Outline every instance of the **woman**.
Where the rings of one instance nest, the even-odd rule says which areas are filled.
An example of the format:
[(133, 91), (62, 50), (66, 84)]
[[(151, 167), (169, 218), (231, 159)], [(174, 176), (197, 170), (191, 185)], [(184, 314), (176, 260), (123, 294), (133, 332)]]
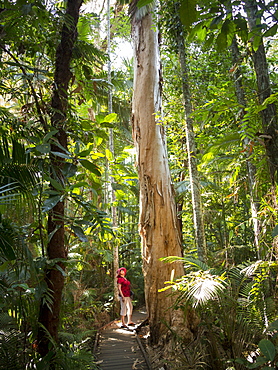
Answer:
[[(120, 296), (121, 310), (120, 314), (121, 316), (121, 328), (127, 328), (127, 324), (128, 326), (132, 326), (136, 325), (132, 322), (132, 313), (133, 307), (131, 299), (131, 297), (130, 282), (126, 279), (125, 274), (126, 276), (126, 268), (122, 267), (117, 270), (117, 280), (119, 295)], [(125, 318), (126, 314), (128, 321), (126, 326), (125, 322)]]

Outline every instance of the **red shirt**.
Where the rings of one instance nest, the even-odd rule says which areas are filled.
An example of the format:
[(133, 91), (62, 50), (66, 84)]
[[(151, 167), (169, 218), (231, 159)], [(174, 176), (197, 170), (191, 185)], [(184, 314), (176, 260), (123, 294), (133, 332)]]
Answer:
[(127, 279), (122, 277), (118, 277), (117, 282), (119, 284), (121, 284), (121, 288), (123, 296), (126, 297), (130, 297), (130, 283)]

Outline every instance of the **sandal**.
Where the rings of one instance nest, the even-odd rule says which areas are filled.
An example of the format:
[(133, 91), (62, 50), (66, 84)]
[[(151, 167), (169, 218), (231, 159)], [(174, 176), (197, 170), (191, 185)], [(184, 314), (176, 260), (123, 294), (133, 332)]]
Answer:
[(126, 325), (130, 326), (135, 326), (136, 324), (132, 322)]
[(121, 328), (127, 328), (127, 326), (125, 325), (121, 325)]

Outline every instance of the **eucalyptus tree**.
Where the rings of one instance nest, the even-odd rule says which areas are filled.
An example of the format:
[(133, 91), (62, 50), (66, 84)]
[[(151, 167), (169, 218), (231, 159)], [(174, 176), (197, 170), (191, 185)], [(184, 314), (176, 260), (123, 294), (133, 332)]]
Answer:
[(164, 286), (164, 282), (183, 273), (183, 268), (181, 264), (177, 264), (173, 267), (168, 265), (164, 266), (159, 258), (171, 255), (181, 256), (181, 244), (180, 231), (177, 224), (176, 209), (169, 168), (165, 137), (165, 131), (161, 114), (161, 75), (158, 36), (158, 30), (152, 26), (156, 24), (154, 4), (137, 9), (137, 1), (133, 1), (130, 6), (130, 12), (132, 20), (132, 31), (134, 46), (134, 88), (132, 110), (132, 117), (133, 137), (137, 152), (137, 161), (140, 190), (140, 210), (139, 229), (142, 246), (143, 270), (145, 281), (145, 292), (146, 304), (149, 317), (151, 337), (151, 342), (155, 344), (166, 339), (165, 336), (167, 329), (162, 322), (165, 322), (178, 332), (184, 331), (183, 336), (189, 341), (192, 337), (192, 333), (186, 323), (182, 326), (182, 319), (180, 311), (173, 309), (175, 298), (164, 293), (159, 293), (158, 290)]

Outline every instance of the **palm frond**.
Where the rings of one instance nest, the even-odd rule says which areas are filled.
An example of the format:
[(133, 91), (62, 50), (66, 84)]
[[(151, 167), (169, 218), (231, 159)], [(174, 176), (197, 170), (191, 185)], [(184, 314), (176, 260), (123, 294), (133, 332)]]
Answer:
[(160, 291), (171, 288), (182, 293), (178, 300), (180, 302), (185, 300), (191, 303), (193, 307), (202, 306), (206, 304), (210, 301), (219, 298), (225, 288), (227, 287), (225, 274), (220, 275), (213, 275), (208, 271), (199, 271), (201, 270), (195, 272), (193, 271), (187, 274), (174, 282), (167, 282), (168, 286)]
[(198, 274), (192, 283), (188, 288), (188, 296), (193, 302), (193, 307), (197, 307), (197, 306), (206, 304), (209, 300), (217, 299), (219, 295), (226, 287), (225, 279), (224, 276), (220, 276), (212, 275), (208, 272), (203, 272), (202, 274)]
[(178, 262), (179, 261), (184, 263), (184, 265), (185, 269), (189, 269), (198, 270), (207, 271), (210, 269), (208, 265), (205, 263), (197, 259), (189, 257), (169, 256), (159, 259), (163, 262), (170, 263)]
[(24, 334), (19, 331), (16, 324), (15, 320), (5, 313), (0, 313), (0, 359), (1, 357), (0, 366), (0, 370), (18, 370), (22, 369), (22, 363), (24, 363), (24, 350), (23, 346), (24, 340)]
[(277, 267), (277, 263), (272, 261), (267, 261), (259, 260), (252, 263), (247, 265), (248, 266), (242, 268), (240, 273), (246, 276), (247, 277), (251, 277), (259, 270), (260, 272), (262, 268), (269, 270), (272, 267)]

